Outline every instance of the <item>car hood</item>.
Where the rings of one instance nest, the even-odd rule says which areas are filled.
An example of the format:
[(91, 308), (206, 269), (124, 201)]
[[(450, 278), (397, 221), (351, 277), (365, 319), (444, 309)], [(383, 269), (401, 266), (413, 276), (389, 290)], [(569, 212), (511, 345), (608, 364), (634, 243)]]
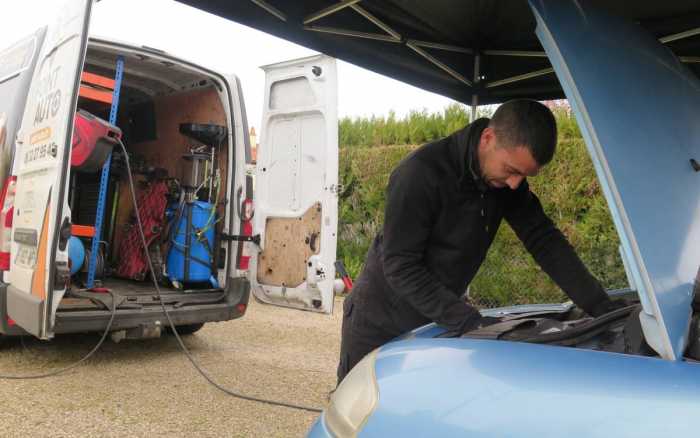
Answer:
[(622, 244), (623, 255), (643, 307), (640, 317), (647, 342), (664, 358), (681, 360), (687, 341), (694, 281), (700, 260), (700, 159), (700, 82), (666, 47), (636, 24), (606, 14), (580, 1), (532, 0), (530, 4), (537, 20), (537, 35), (543, 45), (575, 114), (593, 162)]
[[(358, 436), (478, 436), (482, 437), (505, 436), (532, 437), (552, 436), (623, 437), (672, 435), (683, 436), (696, 433), (697, 426), (690, 420), (700, 407), (700, 368), (699, 364), (571, 348), (501, 341), (456, 338), (452, 339), (416, 339), (388, 343), (380, 348), (376, 356), (375, 373), (380, 400)], [(653, 415), (650, 415), (650, 400), (653, 401)]]

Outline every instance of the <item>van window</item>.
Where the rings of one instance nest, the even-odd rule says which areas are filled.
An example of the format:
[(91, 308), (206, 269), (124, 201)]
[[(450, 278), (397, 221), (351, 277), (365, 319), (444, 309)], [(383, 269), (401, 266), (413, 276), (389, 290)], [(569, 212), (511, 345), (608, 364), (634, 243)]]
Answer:
[(314, 104), (316, 100), (312, 89), (306, 76), (279, 81), (272, 84), (270, 91), (270, 109), (276, 110), (307, 106)]

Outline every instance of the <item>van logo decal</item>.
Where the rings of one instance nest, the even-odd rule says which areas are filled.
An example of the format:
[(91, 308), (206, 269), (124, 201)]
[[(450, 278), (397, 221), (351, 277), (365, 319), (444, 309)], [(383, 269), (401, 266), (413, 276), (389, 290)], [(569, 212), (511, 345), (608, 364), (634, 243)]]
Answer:
[(33, 145), (46, 140), (51, 136), (52, 131), (50, 127), (46, 127), (34, 132), (30, 136), (30, 144), (32, 144)]
[(34, 121), (34, 126), (56, 116), (60, 107), (61, 97), (61, 91), (57, 89), (52, 91), (46, 95), (39, 98), (37, 109)]
[(61, 90), (57, 88), (58, 78), (60, 67), (57, 67), (44, 76), (39, 80), (37, 105), (34, 122), (34, 126), (56, 116), (60, 108), (61, 100)]

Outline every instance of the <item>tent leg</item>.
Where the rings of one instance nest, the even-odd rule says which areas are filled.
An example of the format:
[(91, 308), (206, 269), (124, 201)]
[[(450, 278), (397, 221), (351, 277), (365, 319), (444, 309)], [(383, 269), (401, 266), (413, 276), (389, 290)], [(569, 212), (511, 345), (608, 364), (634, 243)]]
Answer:
[[(480, 79), (480, 55), (481, 54), (477, 53), (474, 58), (474, 69), (473, 86), (475, 89)], [(477, 113), (477, 109), (479, 104), (478, 94), (472, 94), (471, 114), (470, 123), (476, 120)]]

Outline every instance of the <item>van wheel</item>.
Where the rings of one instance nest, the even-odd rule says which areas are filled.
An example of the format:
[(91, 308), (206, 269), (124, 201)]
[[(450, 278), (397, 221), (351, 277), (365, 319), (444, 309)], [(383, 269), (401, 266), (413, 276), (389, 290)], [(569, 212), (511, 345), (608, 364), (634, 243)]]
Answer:
[[(195, 323), (197, 324), (178, 325), (176, 328), (179, 335), (189, 335), (193, 334), (201, 329), (204, 325), (204, 323)], [(168, 328), (168, 332), (172, 332), (172, 329)]]

